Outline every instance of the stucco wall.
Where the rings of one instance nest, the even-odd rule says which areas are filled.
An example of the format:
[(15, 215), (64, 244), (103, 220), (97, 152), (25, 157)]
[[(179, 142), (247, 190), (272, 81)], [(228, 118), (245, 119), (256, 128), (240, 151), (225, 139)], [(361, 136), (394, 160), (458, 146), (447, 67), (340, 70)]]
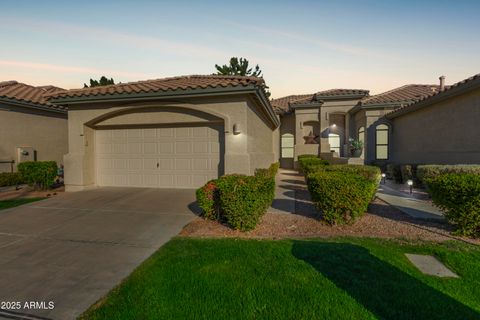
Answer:
[[(128, 125), (129, 121), (139, 124), (203, 121), (223, 121), (225, 134), (224, 139), (225, 147), (224, 159), (225, 173), (252, 174), (257, 167), (266, 167), (276, 159), (273, 151), (274, 129), (257, 110), (257, 106), (252, 103), (247, 96), (238, 96), (207, 98), (183, 99), (181, 101), (154, 101), (138, 103), (118, 103), (86, 104), (70, 106), (69, 113), (69, 153), (65, 158), (65, 171), (67, 190), (73, 191), (83, 189), (88, 186), (94, 186), (96, 177), (94, 156), (95, 126)], [(125, 114), (104, 120), (105, 115), (125, 112), (126, 109), (135, 112), (129, 115)], [(241, 134), (233, 134), (233, 127), (235, 123), (240, 130)], [(172, 108), (185, 111), (185, 114), (171, 112)], [(145, 108), (150, 111), (137, 113)]]
[(391, 161), (396, 163), (419, 164), (427, 163), (442, 164), (480, 164), (480, 145), (479, 141), (480, 133), (480, 88), (474, 91), (440, 102), (418, 110), (393, 119), (393, 127), (391, 149)]
[[(63, 163), (63, 156), (68, 152), (67, 125), (66, 115), (59, 115), (36, 111), (20, 110), (14, 106), (0, 105), (0, 160), (15, 160), (15, 164), (14, 168), (16, 171), (17, 158), (16, 147), (32, 147), (36, 152), (36, 159), (39, 161), (56, 161), (58, 165)], [(10, 164), (0, 164), (0, 172), (10, 171)], [(3, 109), (7, 107), (9, 111)]]

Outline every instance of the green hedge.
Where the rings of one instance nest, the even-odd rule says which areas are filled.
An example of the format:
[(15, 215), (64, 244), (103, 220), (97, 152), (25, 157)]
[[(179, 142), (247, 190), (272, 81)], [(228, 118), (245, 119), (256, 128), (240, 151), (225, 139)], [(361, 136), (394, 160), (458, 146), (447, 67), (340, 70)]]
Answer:
[(18, 165), (18, 171), (21, 175), (26, 183), (36, 188), (41, 189), (47, 189), (52, 186), (57, 175), (57, 165), (55, 161), (29, 161), (27, 162), (23, 162)]
[(377, 188), (377, 184), (373, 181), (365, 178), (354, 171), (348, 172), (347, 170), (339, 171), (329, 171), (325, 170), (307, 175), (307, 184), (312, 200), (321, 212), (325, 221), (331, 225), (336, 224), (351, 223), (358, 217), (362, 216), (367, 210), (368, 205), (373, 198)]
[(331, 172), (329, 171), (340, 172), (351, 173), (359, 175), (369, 180), (378, 185), (381, 179), (381, 172), (380, 168), (375, 166), (362, 165), (341, 164), (337, 165), (333, 165), (325, 166), (318, 169), (324, 171)]
[(320, 169), (324, 166), (325, 166), (329, 165), (328, 161), (319, 158), (315, 156), (305, 155), (298, 157), (298, 162), (301, 173), (302, 172), (306, 175), (307, 175)]
[(434, 178), (442, 174), (451, 173), (470, 173), (480, 175), (480, 165), (420, 165), (417, 167), (416, 174), (417, 178), (424, 184), (426, 184), (426, 180), (429, 179)]
[(18, 172), (12, 172), (14, 173), (7, 172), (3, 172), (5, 173), (0, 173), (0, 187), (10, 186), (14, 186), (23, 183), (23, 179), (20, 173)]
[(228, 223), (232, 228), (244, 231), (253, 230), (256, 226), (263, 215), (270, 206), (275, 196), (275, 176), (279, 167), (279, 163), (274, 163), (267, 169), (257, 169), (254, 176), (238, 175), (227, 175), (215, 180), (210, 181), (205, 185), (197, 190), (197, 202), (203, 211), (203, 216), (208, 219), (222, 221)]
[(474, 237), (480, 237), (480, 175), (471, 173), (445, 173), (432, 178), (426, 178), (425, 182), (428, 187), (429, 192), (435, 205), (442, 209), (445, 213), (445, 217), (452, 223), (456, 225), (457, 229), (456, 233), (462, 235)]

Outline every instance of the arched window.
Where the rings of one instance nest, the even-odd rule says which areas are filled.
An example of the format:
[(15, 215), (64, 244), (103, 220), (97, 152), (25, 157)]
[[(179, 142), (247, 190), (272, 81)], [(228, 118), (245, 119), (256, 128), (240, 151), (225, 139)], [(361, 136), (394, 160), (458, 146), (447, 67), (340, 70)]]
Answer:
[(330, 146), (330, 151), (333, 152), (337, 152), (338, 155), (340, 155), (340, 137), (338, 134), (330, 133), (329, 132), (328, 139)]
[(376, 127), (376, 159), (383, 160), (384, 160), (388, 159), (388, 155), (389, 133), (389, 128), (386, 124), (381, 124)]
[(281, 157), (284, 158), (293, 158), (294, 156), (294, 138), (293, 134), (286, 133), (281, 136)]

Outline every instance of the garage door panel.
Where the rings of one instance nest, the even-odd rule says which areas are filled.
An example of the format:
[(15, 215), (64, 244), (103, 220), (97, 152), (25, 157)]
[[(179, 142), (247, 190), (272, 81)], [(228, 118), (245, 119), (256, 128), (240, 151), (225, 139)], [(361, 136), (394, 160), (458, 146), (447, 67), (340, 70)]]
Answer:
[(155, 136), (156, 137), (169, 137), (171, 138), (175, 136), (174, 132), (174, 128), (158, 128), (160, 129), (156, 129)]
[(174, 162), (175, 170), (181, 171), (190, 170), (192, 169), (191, 163), (191, 159), (179, 159), (177, 158)]
[(186, 142), (176, 142), (175, 145), (175, 153), (178, 154), (187, 154), (192, 153), (192, 143), (188, 141), (184, 141)]
[(208, 153), (209, 151), (209, 142), (208, 142), (201, 141), (196, 143), (193, 146), (193, 152), (198, 154), (199, 153)]
[(178, 138), (183, 138), (190, 137), (192, 136), (191, 132), (191, 128), (174, 128), (175, 133), (175, 137)]
[(220, 164), (220, 130), (209, 127), (183, 127), (177, 128), (96, 130), (96, 150), (97, 184), (101, 186), (163, 187), (196, 188), (208, 181), (218, 177)]
[(157, 154), (157, 143), (153, 142), (148, 142), (150, 143), (143, 143), (143, 153), (146, 154)]
[(128, 169), (133, 170), (141, 170), (143, 167), (143, 159), (129, 159), (128, 162)]
[(159, 169), (162, 170), (173, 170), (175, 169), (174, 162), (175, 164), (175, 160), (173, 159), (158, 159)]
[(164, 154), (170, 155), (174, 153), (174, 143), (172, 142), (161, 142), (159, 144), (158, 142), (158, 147), (159, 153), (162, 155), (166, 155)]

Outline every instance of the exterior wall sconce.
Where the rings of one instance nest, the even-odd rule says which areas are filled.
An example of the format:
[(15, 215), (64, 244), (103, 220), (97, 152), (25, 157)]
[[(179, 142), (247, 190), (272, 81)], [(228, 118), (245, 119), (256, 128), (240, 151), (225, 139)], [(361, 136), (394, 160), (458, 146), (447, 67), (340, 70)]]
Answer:
[(409, 179), (407, 182), (407, 186), (408, 185), (410, 190), (410, 194), (412, 194), (413, 190), (413, 180)]
[(235, 123), (233, 126), (233, 134), (236, 135), (240, 134), (241, 133), (241, 129), (239, 124)]
[(334, 123), (332, 124), (332, 128), (336, 128), (337, 125)]
[(382, 183), (385, 184), (386, 180), (386, 174), (384, 173), (381, 174), (382, 179)]

